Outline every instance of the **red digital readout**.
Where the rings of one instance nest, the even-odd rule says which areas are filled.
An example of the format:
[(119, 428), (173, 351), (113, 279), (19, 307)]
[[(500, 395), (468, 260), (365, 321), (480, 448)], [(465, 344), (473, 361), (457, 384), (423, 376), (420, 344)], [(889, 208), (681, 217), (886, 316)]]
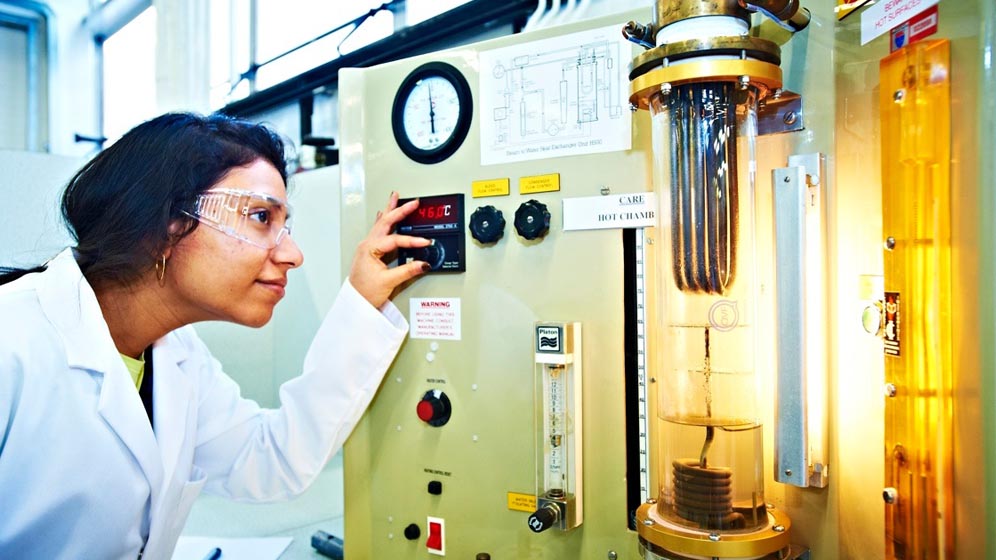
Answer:
[(447, 218), (454, 214), (453, 213), (452, 204), (435, 204), (431, 205), (421, 206), (417, 209), (418, 216), (424, 220), (433, 220)]
[(401, 225), (418, 226), (433, 226), (447, 224), (455, 224), (460, 221), (461, 206), (456, 196), (450, 195), (426, 197), (420, 199), (419, 207), (403, 221)]

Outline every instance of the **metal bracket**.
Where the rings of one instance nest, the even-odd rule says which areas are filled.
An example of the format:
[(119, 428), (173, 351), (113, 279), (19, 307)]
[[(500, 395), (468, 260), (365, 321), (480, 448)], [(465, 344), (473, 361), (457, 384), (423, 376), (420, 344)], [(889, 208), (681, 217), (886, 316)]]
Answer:
[(799, 131), (804, 129), (802, 97), (798, 94), (788, 91), (783, 91), (764, 99), (758, 110), (758, 134), (761, 136), (773, 134)]
[(826, 248), (823, 190), (823, 155), (816, 153), (789, 156), (789, 167), (773, 169), (773, 214), (775, 225), (776, 307), (778, 348), (775, 470), (775, 480), (801, 487), (826, 487), (828, 474), (825, 414), (826, 410), (825, 285), (824, 261)]

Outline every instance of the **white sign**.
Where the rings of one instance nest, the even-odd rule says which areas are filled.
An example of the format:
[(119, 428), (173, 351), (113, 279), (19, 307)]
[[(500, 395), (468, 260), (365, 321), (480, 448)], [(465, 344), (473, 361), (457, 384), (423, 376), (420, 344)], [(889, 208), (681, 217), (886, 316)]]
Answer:
[(411, 298), (410, 303), (410, 337), (414, 339), (428, 339), (461, 340), (460, 298)]
[(861, 15), (861, 44), (863, 45), (903, 23), (931, 7), (938, 4), (940, 0), (880, 0), (865, 10)]
[(637, 193), (562, 199), (565, 231), (595, 229), (652, 227), (656, 225), (656, 198), (653, 192)]
[(487, 165), (630, 149), (632, 116), (628, 99), (629, 83), (627, 71), (634, 46), (624, 38), (617, 25), (481, 52), (479, 77), (481, 165)]

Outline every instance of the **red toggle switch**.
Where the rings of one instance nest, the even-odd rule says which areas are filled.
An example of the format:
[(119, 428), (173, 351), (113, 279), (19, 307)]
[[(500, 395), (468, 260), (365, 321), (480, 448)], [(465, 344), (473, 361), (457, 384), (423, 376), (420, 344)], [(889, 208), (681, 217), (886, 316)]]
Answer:
[(427, 517), (428, 535), (426, 545), (429, 553), (443, 556), (445, 553), (444, 528), (444, 522), (442, 518)]

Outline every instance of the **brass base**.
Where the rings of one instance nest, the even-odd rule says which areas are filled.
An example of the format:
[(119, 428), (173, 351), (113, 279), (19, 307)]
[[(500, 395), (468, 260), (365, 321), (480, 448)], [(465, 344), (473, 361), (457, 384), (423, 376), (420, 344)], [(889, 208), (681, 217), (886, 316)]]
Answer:
[(720, 60), (708, 59), (697, 61), (690, 61), (654, 70), (636, 78), (631, 83), (630, 103), (640, 109), (648, 110), (650, 97), (661, 90), (662, 84), (676, 85), (684, 83), (705, 82), (736, 82), (741, 83), (744, 78), (751, 84), (759, 88), (762, 99), (768, 92), (782, 88), (782, 73), (779, 66), (758, 60), (744, 59)]
[(670, 43), (651, 48), (635, 57), (631, 63), (629, 79), (633, 80), (655, 68), (669, 66), (678, 61), (695, 57), (723, 55), (755, 59), (771, 63), (777, 66), (781, 63), (780, 47), (774, 42), (757, 37), (746, 35), (744, 36), (727, 36), (698, 38)]
[[(769, 523), (764, 529), (748, 533), (714, 532), (694, 530), (669, 523), (659, 517), (655, 511), (656, 505), (644, 503), (636, 511), (636, 523), (642, 549), (663, 559), (683, 560), (689, 557), (735, 559), (746, 559), (769, 558), (788, 558), (790, 521), (786, 514), (768, 507)], [(653, 560), (654, 556), (644, 556)]]

